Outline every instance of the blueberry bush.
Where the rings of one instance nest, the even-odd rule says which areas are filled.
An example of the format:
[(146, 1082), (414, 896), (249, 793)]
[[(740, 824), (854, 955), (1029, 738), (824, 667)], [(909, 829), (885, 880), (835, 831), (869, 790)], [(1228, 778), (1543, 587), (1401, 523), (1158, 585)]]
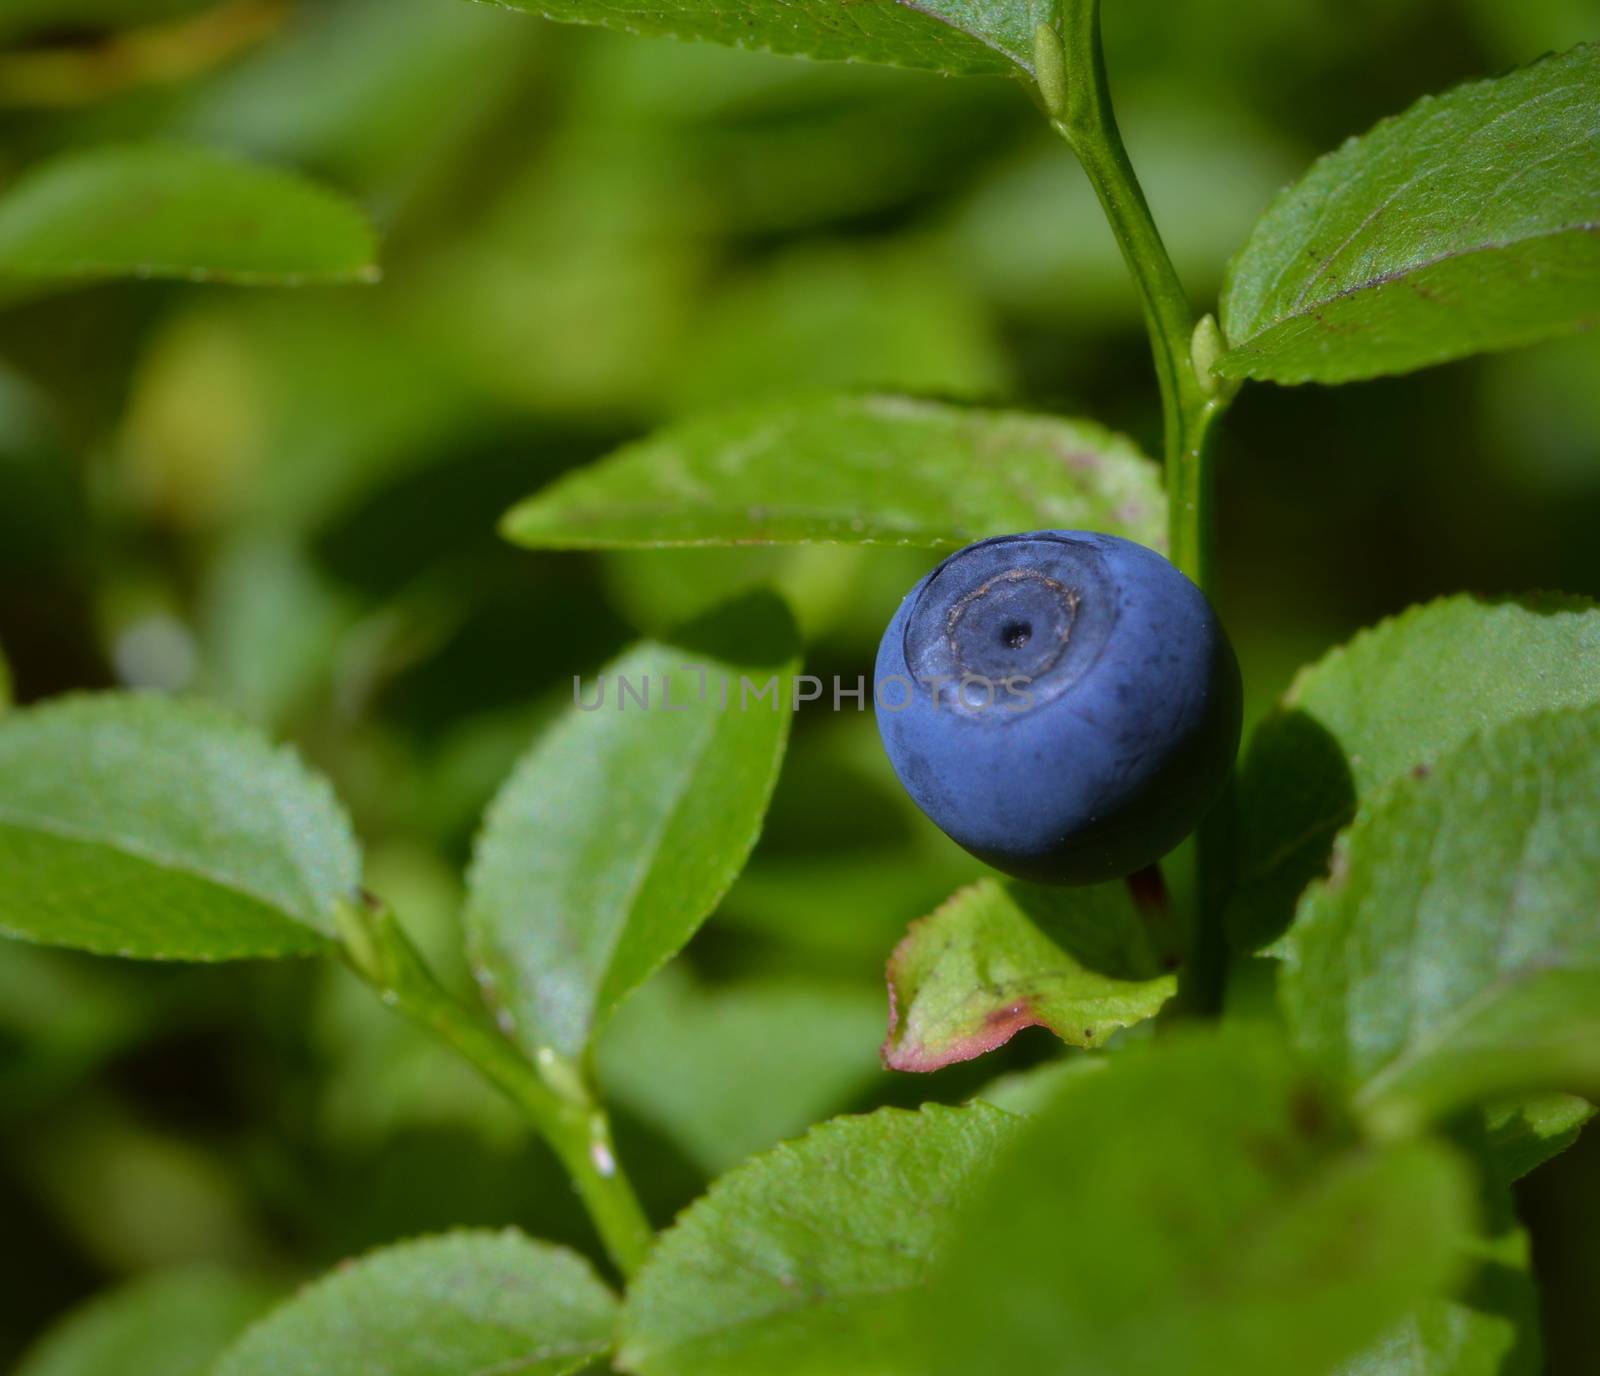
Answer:
[[(0, 1062), (1, 1353), (25, 1376), (681, 1376), (1240, 1375), (1526, 1376), (1595, 1370), (1600, 1161), (1581, 1134), (1600, 1088), (1600, 493), (1600, 48), (1579, 0), (1209, 4), (1171, 0), (513, 0), (536, 18), (447, 0), (19, 0), (0, 13), (0, 645)], [(954, 847), (905, 796), (871, 720), (903, 759), (951, 720), (922, 678), (894, 726), (877, 645), (907, 590), (956, 548), (1038, 531), (1081, 531), (1115, 566), (1119, 616), (1094, 623), (1047, 722), (1013, 750), (939, 738), (952, 794), (901, 768), (916, 801), (1013, 878)], [(1135, 777), (1150, 827), (1107, 842), (1088, 769)], [(1069, 622), (1094, 580), (1056, 551)], [(933, 664), (965, 601), (918, 629)], [(980, 625), (1023, 656), (1033, 623)]]

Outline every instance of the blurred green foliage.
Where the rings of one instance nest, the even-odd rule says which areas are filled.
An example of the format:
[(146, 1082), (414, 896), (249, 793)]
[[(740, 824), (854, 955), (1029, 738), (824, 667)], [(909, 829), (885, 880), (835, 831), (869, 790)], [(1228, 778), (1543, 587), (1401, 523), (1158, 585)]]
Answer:
[[(497, 516), (557, 474), (699, 407), (814, 387), (879, 387), (1094, 415), (1152, 447), (1160, 423), (1136, 305), (1086, 183), (1013, 84), (824, 65), (582, 31), (455, 0), (29, 0), (0, 18), (0, 176), (66, 149), (143, 136), (186, 139), (307, 171), (358, 200), (384, 232), (383, 284), (268, 294), (169, 283), (98, 286), (0, 312), (0, 637), (18, 701), (110, 684), (202, 691), (292, 737), (349, 801), (387, 895), (442, 967), (457, 944), (457, 881), (476, 815), (550, 710), (622, 645), (757, 580), (797, 589), (811, 673), (865, 673), (881, 626), (931, 554), (881, 549), (531, 555), (496, 539)], [(0, 1362), (66, 1307), (111, 1283), (193, 1261), (291, 1281), (371, 1244), (450, 1224), (516, 1222), (540, 1236), (592, 1247), (560, 1171), (496, 1099), (332, 968), (152, 969), (0, 946)], [(1374, 618), (1447, 591), (1600, 590), (1600, 341), (1593, 336), (1341, 391), (1246, 389), (1223, 436), (1221, 594), (1258, 715), (1301, 663)], [(932, 831), (887, 778), (868, 716), (802, 713), (765, 837), (716, 919), (601, 1045), (600, 1071), (619, 1104), (621, 1145), (658, 1220), (688, 1201), (712, 1171), (830, 1111), (971, 1095), (988, 1077), (1049, 1055), (1045, 1034), (1024, 1034), (992, 1063), (908, 1084), (875, 1067), (883, 961), (901, 930), (976, 868)], [(1591, 0), (1242, 0), (1117, 0), (1106, 8), (1108, 55), (1135, 158), (1189, 289), (1205, 304), (1265, 200), (1315, 155), (1428, 91), (1600, 34)], [(1591, 1139), (1524, 1186), (1556, 1372), (1591, 1370), (1597, 1275), (1583, 1248), (1600, 1228), (1600, 1144)], [(130, 65), (152, 28), (194, 60)]]

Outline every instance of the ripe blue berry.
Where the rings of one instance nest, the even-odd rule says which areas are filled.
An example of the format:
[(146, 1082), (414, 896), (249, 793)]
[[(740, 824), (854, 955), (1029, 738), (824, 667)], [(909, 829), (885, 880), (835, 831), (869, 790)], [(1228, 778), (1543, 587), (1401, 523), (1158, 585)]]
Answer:
[(1154, 862), (1183, 839), (1218, 798), (1235, 758), (1242, 724), (1238, 662), (1205, 594), (1161, 555), (1120, 537), (1078, 531), (1043, 531), (984, 540), (950, 555), (910, 591), (883, 636), (876, 663), (877, 719), (884, 745), (899, 778), (920, 808), (956, 842), (995, 867), (1023, 878), (1053, 883), (1087, 883), (1119, 878)]

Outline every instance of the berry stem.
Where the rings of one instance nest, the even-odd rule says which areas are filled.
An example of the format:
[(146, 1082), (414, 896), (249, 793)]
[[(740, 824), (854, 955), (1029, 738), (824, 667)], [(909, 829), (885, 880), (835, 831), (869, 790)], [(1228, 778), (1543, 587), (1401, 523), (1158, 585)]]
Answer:
[[(1122, 139), (1112, 103), (1103, 52), (1099, 0), (1058, 0), (1055, 26), (1041, 25), (1035, 35), (1035, 75), (1051, 124), (1073, 150), (1095, 190), (1137, 290), (1150, 342), (1162, 404), (1164, 472), (1168, 501), (1168, 555), (1208, 596), (1213, 596), (1214, 513), (1211, 450), (1212, 431), (1237, 389), (1214, 376), (1211, 365), (1225, 344), (1212, 315), (1197, 319), (1158, 229)], [(1227, 960), (1221, 913), (1226, 894), (1229, 801), (1225, 799), (1201, 827), (1196, 840), (1196, 898), (1186, 979), (1186, 1006), (1198, 1012), (1214, 1012), (1220, 1006)]]
[(1180, 963), (1183, 943), (1174, 924), (1171, 900), (1162, 869), (1158, 861), (1127, 876), (1125, 882), (1131, 899), (1149, 937), (1153, 955), (1162, 968), (1171, 969)]
[(381, 900), (365, 895), (336, 909), (336, 920), (345, 960), (386, 1004), (436, 1035), (516, 1103), (562, 1161), (607, 1252), (623, 1277), (632, 1279), (654, 1243), (654, 1233), (618, 1160), (605, 1111), (575, 1076), (548, 1077), (514, 1048), (478, 1009), (457, 998), (440, 984), (400, 925), (392, 909)]

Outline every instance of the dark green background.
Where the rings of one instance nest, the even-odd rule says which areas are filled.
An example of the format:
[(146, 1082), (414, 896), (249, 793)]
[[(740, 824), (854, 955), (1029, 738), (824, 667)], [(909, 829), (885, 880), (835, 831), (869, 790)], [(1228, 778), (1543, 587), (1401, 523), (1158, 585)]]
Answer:
[[(1154, 386), (1133, 299), (1085, 183), (1017, 86), (792, 61), (571, 30), (452, 0), (216, 5), (240, 51), (180, 81), (40, 92), (24, 80), (44, 53), (91, 58), (129, 15), (200, 8), (72, 0), (0, 20), (0, 176), (62, 147), (153, 135), (198, 140), (300, 167), (353, 194), (384, 229), (386, 280), (377, 288), (271, 293), (133, 284), (60, 295), (0, 312), (0, 635), (22, 700), (118, 682), (219, 695), (293, 740), (337, 782), (374, 857), (372, 878), (444, 952), (475, 815), (543, 715), (628, 638), (762, 577), (798, 590), (813, 672), (865, 673), (879, 628), (929, 556), (889, 550), (541, 557), (500, 545), (492, 522), (517, 496), (665, 420), (725, 400), (813, 387), (879, 386), (1100, 417), (1155, 445)], [(88, 1292), (154, 1265), (206, 1256), (296, 1277), (379, 1242), (455, 1223), (508, 1221), (593, 1249), (555, 1164), (489, 1099), (327, 969), (141, 969), (0, 946), (0, 1360)], [(1247, 388), (1220, 446), (1221, 596), (1257, 713), (1299, 664), (1367, 622), (1447, 591), (1600, 590), (1600, 341), (1580, 339), (1343, 390)], [(1274, 190), (1320, 152), (1428, 92), (1600, 35), (1590, 0), (1107, 0), (1108, 55), (1132, 153), (1196, 302), (1214, 301), (1223, 264)], [(687, 956), (709, 988), (796, 971), (833, 980), (859, 1015), (898, 932), (972, 869), (907, 812), (881, 767), (869, 720), (806, 714), (753, 870)], [(1522, 1187), (1545, 1291), (1552, 1370), (1576, 1375), (1600, 1364), (1600, 1140), (1594, 1135)], [(990, 1075), (1050, 1053), (1044, 1033), (927, 1081), (883, 1075), (866, 1025), (841, 1054), (827, 1111), (966, 1094)], [(658, 1220), (693, 1197), (704, 1178), (684, 1144), (624, 1111), (621, 1144)], [(769, 1030), (772, 1060), (807, 1054), (780, 1023)]]

